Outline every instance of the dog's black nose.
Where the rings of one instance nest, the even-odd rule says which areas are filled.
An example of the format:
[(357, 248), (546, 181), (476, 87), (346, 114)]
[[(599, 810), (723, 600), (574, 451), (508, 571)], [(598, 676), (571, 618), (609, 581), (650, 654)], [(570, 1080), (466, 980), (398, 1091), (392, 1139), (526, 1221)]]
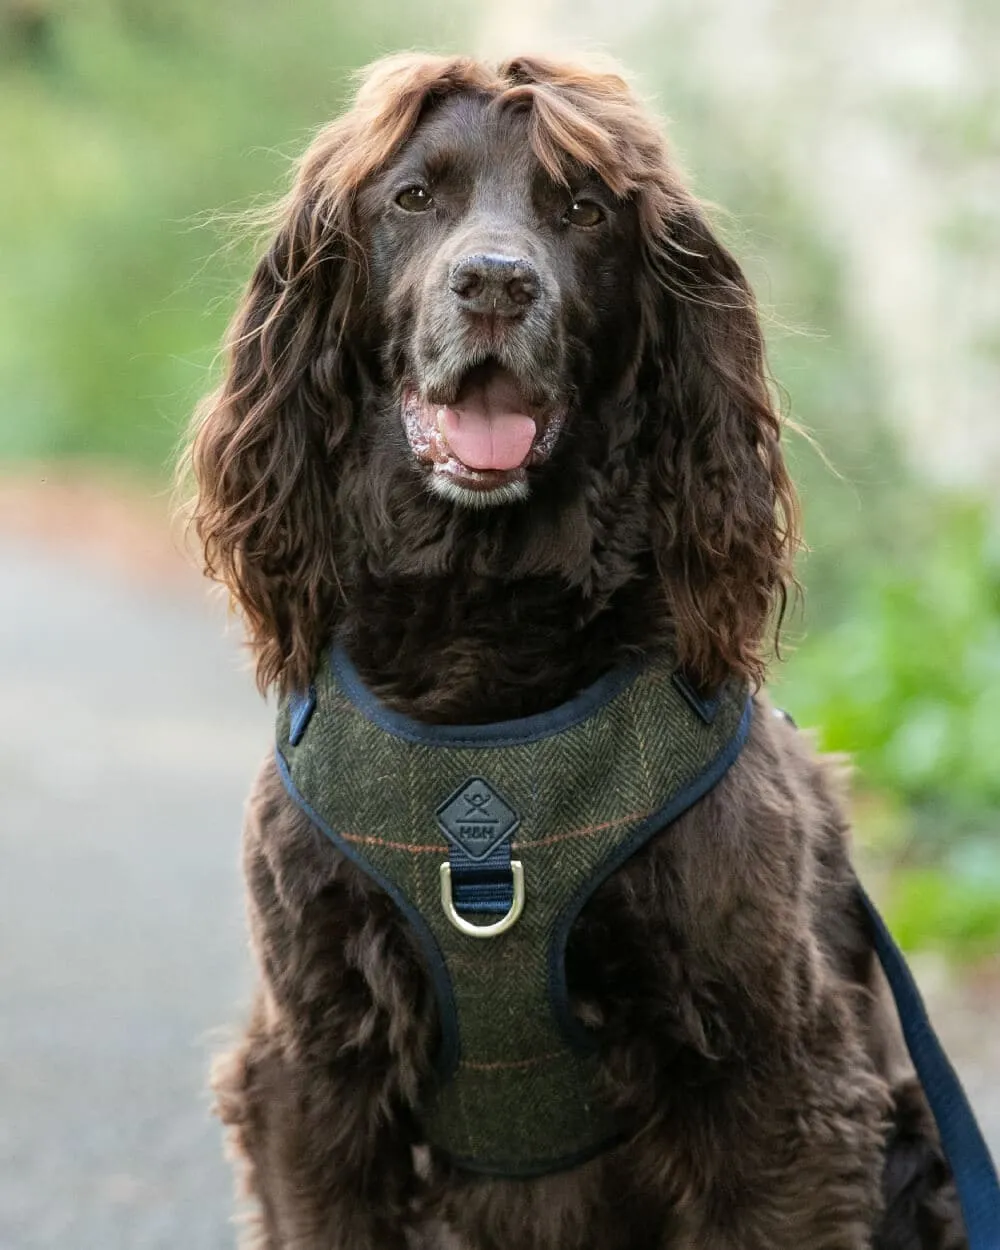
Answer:
[(463, 308), (469, 312), (514, 317), (522, 315), (538, 297), (540, 289), (538, 273), (532, 264), (525, 259), (493, 254), (476, 254), (455, 262), (449, 272), (449, 285)]

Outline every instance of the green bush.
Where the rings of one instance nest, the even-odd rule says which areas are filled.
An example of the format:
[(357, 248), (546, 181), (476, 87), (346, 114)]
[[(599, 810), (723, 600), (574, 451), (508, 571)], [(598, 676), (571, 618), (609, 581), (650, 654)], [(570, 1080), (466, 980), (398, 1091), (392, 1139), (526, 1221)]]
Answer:
[(868, 784), (889, 789), (917, 807), (946, 804), (967, 815), (1000, 805), (1000, 565), (992, 548), (985, 507), (927, 501), (933, 515), (933, 532), (924, 551), (913, 555), (909, 563), (868, 569), (857, 588), (850, 614), (826, 630), (807, 637), (787, 667), (782, 692), (798, 718), (819, 726), (824, 748), (852, 751)]
[(963, 957), (977, 957), (1000, 949), (1000, 562), (986, 507), (926, 499), (930, 535), (924, 552), (910, 563), (870, 568), (861, 580), (850, 610), (839, 622), (807, 636), (780, 676), (775, 693), (802, 725), (815, 726), (823, 749), (849, 752), (858, 766), (855, 817), (867, 855), (889, 870), (884, 893), (887, 918), (904, 947), (934, 946)]
[(936, 868), (896, 868), (886, 888), (885, 914), (896, 939), (905, 949), (916, 950), (932, 946), (954, 957), (969, 959), (995, 954), (1000, 943), (1000, 857), (994, 856), (986, 876), (972, 876), (960, 871)]

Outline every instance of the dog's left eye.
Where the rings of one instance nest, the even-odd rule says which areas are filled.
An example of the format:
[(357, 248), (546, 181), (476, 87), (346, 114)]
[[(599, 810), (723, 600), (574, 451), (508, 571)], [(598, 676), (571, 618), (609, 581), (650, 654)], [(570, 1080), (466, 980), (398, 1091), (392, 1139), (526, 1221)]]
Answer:
[(565, 214), (563, 219), (564, 223), (572, 226), (584, 228), (594, 227), (604, 220), (606, 214), (599, 204), (591, 200), (581, 199), (573, 202)]
[(404, 190), (396, 198), (396, 203), (407, 212), (419, 213), (425, 211), (433, 205), (433, 198), (425, 188), (418, 186), (414, 186)]

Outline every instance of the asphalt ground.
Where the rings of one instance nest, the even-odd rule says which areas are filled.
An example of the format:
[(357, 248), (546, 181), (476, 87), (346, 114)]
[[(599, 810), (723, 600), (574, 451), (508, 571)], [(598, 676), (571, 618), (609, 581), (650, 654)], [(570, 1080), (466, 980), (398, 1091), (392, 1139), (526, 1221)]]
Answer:
[[(123, 572), (81, 550), (23, 536), (0, 540), (0, 1250), (220, 1250), (233, 1246), (231, 1183), (205, 1089), (208, 1057), (245, 1012), (250, 982), (238, 864), (240, 819), (245, 792), (271, 737), (270, 713), (255, 692), (235, 638), (196, 580), (143, 577), (142, 557)], [(1000, 1152), (1000, 984), (993, 979), (962, 986), (937, 962), (917, 965), (932, 993), (938, 1020), (996, 1151)]]
[(235, 642), (202, 594), (134, 586), (120, 575), (23, 543), (2, 542), (0, 551), (0, 1249), (26, 1250), (219, 1250), (233, 1245), (230, 1172), (221, 1157), (219, 1129), (208, 1111), (205, 1071), (222, 1026), (241, 1019), (250, 983), (238, 866), (240, 820), (244, 795), (270, 736), (270, 716), (254, 690)]

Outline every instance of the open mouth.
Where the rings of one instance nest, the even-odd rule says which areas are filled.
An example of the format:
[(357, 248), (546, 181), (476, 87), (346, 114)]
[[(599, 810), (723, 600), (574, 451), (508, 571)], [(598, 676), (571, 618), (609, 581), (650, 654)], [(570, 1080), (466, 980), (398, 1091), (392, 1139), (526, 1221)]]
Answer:
[(516, 375), (492, 359), (469, 370), (463, 375), (455, 393), (442, 403), (437, 396), (422, 397), (415, 387), (405, 387), (402, 399), (402, 420), (414, 457), (431, 468), (430, 486), (438, 493), (475, 506), (527, 497), (527, 469), (546, 460), (553, 450), (563, 423), (563, 413), (549, 404), (531, 402)]

